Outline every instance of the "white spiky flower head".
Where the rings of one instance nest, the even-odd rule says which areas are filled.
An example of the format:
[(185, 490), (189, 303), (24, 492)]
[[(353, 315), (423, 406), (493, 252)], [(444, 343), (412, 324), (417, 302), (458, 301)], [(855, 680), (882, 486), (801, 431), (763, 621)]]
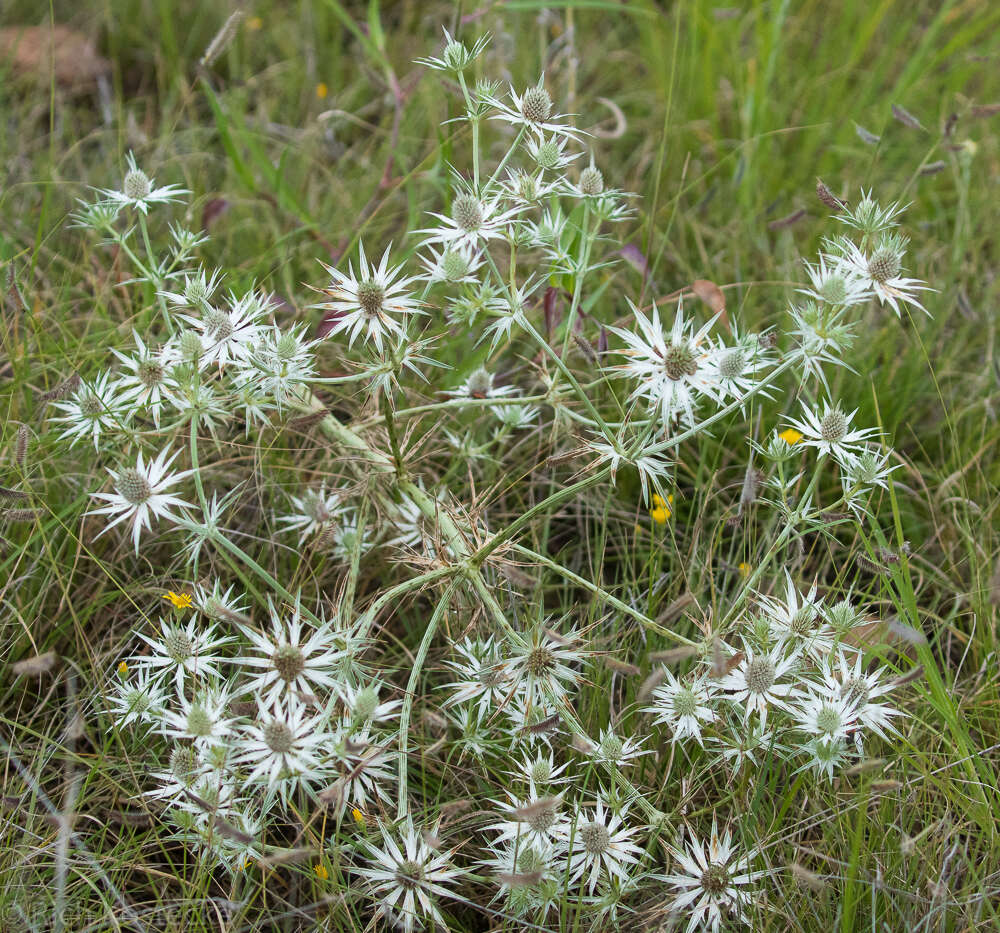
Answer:
[(329, 775), (329, 767), (323, 763), (322, 749), (332, 743), (332, 738), (325, 728), (323, 717), (310, 712), (305, 705), (290, 698), (269, 703), (259, 702), (257, 714), (242, 727), (242, 733), (235, 745), (238, 763), (248, 769), (245, 780), (247, 784), (259, 783), (269, 791), (277, 790), (285, 800), (298, 785), (309, 787)]
[(839, 651), (822, 670), (823, 685), (828, 696), (841, 696), (856, 706), (856, 722), (861, 727), (854, 731), (853, 737), (859, 754), (863, 752), (864, 730), (869, 730), (883, 740), (899, 733), (892, 719), (905, 716), (903, 711), (883, 700), (893, 689), (893, 684), (886, 680), (883, 668), (876, 666), (866, 672), (862, 653), (857, 653), (852, 661), (844, 651)]
[(745, 645), (743, 656), (732, 670), (719, 680), (719, 687), (727, 700), (744, 708), (743, 718), (745, 722), (754, 713), (758, 713), (761, 723), (765, 723), (769, 709), (774, 708), (789, 711), (789, 700), (797, 693), (795, 682), (783, 679), (796, 668), (798, 660), (795, 654), (787, 654), (786, 648), (780, 644), (769, 651), (756, 651), (749, 645)]
[(628, 809), (624, 806), (615, 813), (608, 809), (599, 795), (591, 812), (581, 811), (571, 832), (572, 842), (572, 853), (570, 857), (570, 882), (583, 882), (592, 897), (599, 882), (606, 882), (612, 879), (627, 881), (633, 867), (639, 863), (645, 851), (633, 841), (637, 830), (627, 824)]
[(424, 833), (417, 831), (410, 816), (397, 828), (393, 829), (380, 821), (378, 825), (381, 840), (364, 839), (361, 844), (367, 856), (367, 864), (353, 866), (352, 871), (367, 882), (382, 911), (404, 933), (409, 933), (422, 928), (426, 920), (443, 930), (448, 926), (437, 905), (437, 899), (454, 897), (448, 886), (461, 876), (462, 872), (450, 864), (451, 854), (434, 850), (427, 844)]
[(712, 361), (714, 349), (708, 336), (715, 317), (696, 331), (686, 318), (680, 301), (671, 329), (666, 332), (661, 324), (658, 307), (654, 305), (651, 319), (646, 317), (635, 305), (629, 302), (638, 332), (617, 328), (609, 328), (626, 343), (626, 348), (615, 352), (627, 357), (627, 362), (613, 367), (613, 371), (638, 380), (630, 399), (644, 398), (668, 423), (677, 415), (684, 416), (689, 423), (694, 423), (694, 407), (701, 397), (718, 398), (718, 393)]
[(331, 266), (321, 263), (331, 278), (331, 285), (320, 290), (329, 300), (313, 306), (325, 312), (321, 333), (325, 336), (334, 336), (340, 333), (346, 333), (351, 347), (360, 334), (374, 346), (381, 355), (389, 337), (404, 337), (409, 316), (420, 313), (420, 303), (411, 293), (411, 288), (417, 277), (400, 277), (404, 266), (389, 266), (391, 244), (387, 246), (377, 266), (367, 260), (363, 243), (359, 243), (357, 274), (351, 262), (347, 274)]
[(844, 261), (852, 272), (870, 288), (882, 305), (888, 304), (897, 316), (901, 316), (900, 304), (908, 304), (930, 315), (917, 298), (918, 292), (931, 290), (924, 282), (903, 275), (904, 268), (903, 263), (907, 242), (905, 237), (893, 233), (883, 236), (870, 252), (865, 252), (855, 244), (851, 244)]
[(159, 637), (151, 637), (139, 632), (139, 636), (151, 649), (150, 655), (132, 660), (135, 666), (149, 668), (157, 677), (168, 678), (172, 675), (178, 694), (182, 693), (186, 678), (190, 676), (196, 678), (199, 683), (213, 683), (219, 678), (219, 666), (223, 659), (220, 650), (232, 642), (231, 636), (217, 635), (213, 625), (199, 624), (197, 617), (192, 617), (185, 624), (159, 619)]
[(671, 847), (670, 851), (679, 869), (678, 873), (662, 876), (658, 879), (677, 889), (678, 893), (670, 905), (670, 912), (690, 915), (686, 933), (692, 933), (696, 930), (710, 930), (716, 933), (721, 929), (724, 913), (730, 920), (749, 925), (751, 921), (748, 912), (753, 900), (753, 885), (760, 878), (767, 874), (766, 870), (751, 870), (750, 866), (760, 855), (755, 849), (740, 854), (733, 845), (731, 831), (727, 829), (724, 835), (720, 835), (716, 818), (713, 814), (712, 830), (707, 845), (692, 833), (685, 849)]
[(166, 401), (173, 401), (174, 394), (178, 388), (178, 383), (172, 371), (176, 358), (173, 346), (169, 344), (155, 350), (145, 344), (137, 332), (133, 331), (133, 339), (137, 349), (132, 357), (111, 348), (128, 372), (119, 376), (118, 385), (122, 400), (149, 410), (155, 426), (159, 427), (162, 403)]
[(138, 555), (139, 541), (143, 528), (151, 529), (151, 517), (176, 522), (179, 518), (170, 510), (176, 507), (192, 508), (191, 504), (167, 491), (192, 474), (191, 470), (172, 473), (168, 469), (179, 452), (170, 455), (168, 449), (164, 448), (157, 457), (146, 463), (140, 450), (135, 467), (125, 467), (116, 472), (109, 469), (115, 488), (115, 493), (92, 493), (91, 497), (110, 503), (105, 506), (91, 510), (86, 515), (112, 515), (116, 516), (98, 535), (102, 535), (123, 521), (131, 521), (133, 544)]
[(170, 738), (192, 740), (194, 745), (200, 748), (224, 745), (233, 731), (233, 720), (227, 713), (230, 699), (226, 691), (213, 686), (196, 692), (191, 698), (181, 693), (177, 698), (176, 709), (166, 709), (162, 717), (161, 732)]
[(211, 302), (222, 278), (221, 270), (216, 269), (210, 272), (203, 268), (196, 273), (188, 273), (184, 275), (183, 282), (180, 290), (176, 292), (164, 290), (159, 293), (168, 303), (178, 308), (202, 311), (211, 306)]
[(512, 85), (509, 89), (510, 104), (494, 96), (489, 102), (496, 111), (491, 118), (509, 123), (526, 131), (540, 141), (546, 138), (559, 137), (576, 140), (581, 134), (576, 128), (563, 122), (566, 116), (553, 113), (554, 106), (551, 97), (545, 87), (543, 75), (536, 84), (525, 89), (523, 93), (518, 94)]
[(54, 402), (54, 407), (65, 413), (51, 420), (68, 425), (60, 436), (60, 440), (69, 440), (71, 448), (81, 439), (88, 437), (93, 441), (95, 450), (99, 449), (100, 436), (121, 430), (126, 426), (131, 416), (131, 407), (126, 393), (121, 392), (119, 380), (112, 379), (112, 374), (107, 370), (92, 381), (82, 381), (69, 399)]
[(166, 203), (179, 200), (181, 196), (191, 192), (174, 184), (159, 187), (155, 187), (155, 181), (138, 167), (133, 153), (129, 152), (126, 157), (127, 170), (123, 180), (121, 190), (109, 189), (95, 189), (110, 202), (120, 207), (131, 207), (146, 215), (151, 204)]
[(416, 63), (421, 64), (434, 70), (459, 74), (471, 65), (487, 46), (490, 40), (489, 34), (484, 34), (477, 38), (471, 49), (466, 46), (461, 41), (454, 39), (447, 29), (443, 28), (445, 43), (441, 56), (417, 59)]
[(299, 531), (299, 546), (303, 545), (314, 534), (327, 530), (340, 518), (343, 510), (340, 503), (344, 495), (343, 490), (329, 490), (324, 482), (317, 488), (307, 489), (299, 496), (290, 496), (291, 508), (290, 512), (277, 518), (278, 524), (282, 526), (284, 531)]
[(821, 254), (816, 264), (804, 263), (810, 282), (810, 287), (798, 289), (799, 292), (808, 296), (819, 302), (838, 308), (850, 307), (867, 301), (873, 295), (870, 286), (842, 256)]
[(452, 692), (445, 702), (446, 706), (464, 706), (468, 704), (475, 709), (477, 717), (481, 721), (508, 699), (514, 688), (510, 671), (503, 654), (501, 643), (491, 635), (483, 639), (466, 639), (453, 647), (456, 657), (445, 662), (447, 666), (458, 678), (445, 686)]
[(665, 680), (653, 692), (651, 705), (643, 711), (654, 715), (654, 722), (666, 724), (672, 731), (671, 741), (675, 742), (687, 738), (692, 738), (703, 747), (702, 724), (714, 721), (715, 715), (711, 706), (717, 689), (704, 673), (683, 681), (679, 680), (669, 669), (664, 668), (662, 674)]
[(252, 290), (240, 297), (233, 293), (229, 294), (226, 308), (218, 308), (206, 303), (201, 307), (201, 314), (197, 317), (185, 314), (178, 315), (202, 336), (202, 350), (201, 359), (204, 365), (216, 363), (221, 370), (230, 362), (246, 362), (255, 350), (264, 328), (263, 319), (272, 309), (271, 301), (267, 296)]
[(785, 575), (786, 591), (784, 600), (758, 593), (758, 599), (769, 623), (770, 630), (780, 644), (787, 644), (794, 650), (802, 650), (816, 661), (820, 661), (827, 656), (833, 645), (834, 633), (826, 624), (826, 611), (822, 598), (818, 596), (817, 586), (814, 582), (805, 595), (799, 592), (786, 568)]
[(833, 215), (837, 220), (857, 230), (869, 239), (897, 226), (897, 218), (908, 206), (895, 201), (884, 208), (872, 195), (871, 188), (868, 192), (862, 191), (862, 196), (857, 204)]
[(535, 626), (524, 638), (522, 642), (508, 648), (509, 667), (519, 691), (530, 701), (541, 701), (551, 696), (562, 697), (581, 680), (580, 667), (586, 655), (575, 632), (555, 639), (541, 626)]
[(132, 665), (123, 662), (119, 669), (121, 676), (106, 699), (109, 708), (115, 716), (119, 727), (124, 728), (137, 723), (147, 727), (159, 722), (167, 703), (167, 698), (161, 679), (157, 676), (154, 668), (144, 664)]
[(835, 456), (854, 450), (877, 434), (876, 429), (853, 429), (851, 423), (858, 409), (846, 414), (838, 404), (833, 404), (828, 400), (823, 403), (823, 409), (811, 407), (803, 401), (803, 414), (801, 419), (788, 419), (788, 424), (802, 435), (800, 442), (803, 446), (814, 447), (823, 455), (830, 454)]
[(451, 206), (451, 216), (430, 212), (438, 222), (437, 226), (423, 229), (416, 232), (425, 235), (423, 246), (429, 246), (439, 243), (452, 248), (477, 249), (492, 240), (506, 237), (508, 226), (524, 209), (524, 205), (516, 205), (505, 208), (504, 197), (501, 193), (491, 197), (482, 196), (465, 186), (460, 186), (457, 190)]
[(263, 704), (271, 704), (282, 698), (290, 696), (302, 699), (311, 695), (319, 688), (326, 690), (336, 689), (338, 682), (334, 674), (343, 655), (335, 644), (332, 632), (327, 626), (314, 627), (302, 618), (301, 596), (297, 596), (293, 604), (277, 606), (269, 599), (270, 630), (263, 634), (245, 625), (240, 626), (240, 631), (255, 653), (238, 657), (237, 663), (255, 673), (253, 677), (241, 685), (243, 691), (263, 699)]

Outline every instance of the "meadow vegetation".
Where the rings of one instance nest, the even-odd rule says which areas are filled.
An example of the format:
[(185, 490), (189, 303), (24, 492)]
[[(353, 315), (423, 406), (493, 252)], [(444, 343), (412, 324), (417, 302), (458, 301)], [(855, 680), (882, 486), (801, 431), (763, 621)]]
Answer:
[[(1000, 928), (1000, 721), (996, 239), (1000, 169), (1000, 7), (985, 1), (888, 3), (494, 3), (259, 1), (236, 13), (222, 1), (9, 2), (0, 13), (0, 308), (0, 747), (4, 755), (0, 866), (0, 927), (15, 930), (986, 930)], [(29, 46), (53, 22), (80, 32), (59, 62)]]

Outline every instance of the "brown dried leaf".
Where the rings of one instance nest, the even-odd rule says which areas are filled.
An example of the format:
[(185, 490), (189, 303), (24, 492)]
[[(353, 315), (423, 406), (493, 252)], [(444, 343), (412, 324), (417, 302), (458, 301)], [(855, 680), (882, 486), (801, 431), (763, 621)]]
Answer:
[(709, 280), (696, 280), (691, 284), (691, 288), (695, 295), (707, 304), (715, 314), (724, 314), (726, 305), (725, 297), (721, 289), (713, 282)]

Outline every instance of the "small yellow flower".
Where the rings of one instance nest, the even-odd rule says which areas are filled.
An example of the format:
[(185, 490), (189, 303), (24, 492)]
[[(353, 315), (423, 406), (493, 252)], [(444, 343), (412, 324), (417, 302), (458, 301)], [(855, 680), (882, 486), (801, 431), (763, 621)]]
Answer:
[(363, 826), (365, 823), (365, 819), (364, 815), (360, 809), (356, 807), (354, 807), (351, 812), (354, 820), (356, 824)]
[(251, 31), (259, 31), (263, 26), (263, 21), (261, 17), (257, 16), (253, 16), (246, 21), (247, 29)]
[(329, 91), (328, 87), (325, 83), (321, 82), (316, 85), (315, 93), (317, 98), (321, 100), (325, 99), (328, 95)]
[(118, 674), (123, 677), (127, 676), (128, 671), (128, 667), (127, 663), (123, 659), (119, 664), (117, 668)]
[(745, 562), (741, 562), (738, 566), (739, 573), (744, 580), (749, 576), (751, 572), (751, 565)]
[(163, 597), (170, 602), (176, 609), (182, 609), (191, 608), (193, 604), (191, 595), (184, 593), (179, 594), (169, 590)]
[(789, 446), (793, 446), (801, 440), (803, 436), (800, 432), (792, 428), (788, 428), (778, 434), (778, 437), (786, 442)]
[(318, 864), (313, 867), (314, 873), (319, 880), (326, 880), (330, 877), (327, 868), (322, 864)]
[(252, 867), (254, 863), (254, 859), (250, 857), (247, 857), (237, 863), (237, 870), (242, 872)]
[(665, 524), (672, 514), (672, 506), (674, 499), (673, 495), (669, 494), (665, 499), (657, 494), (654, 494), (652, 498), (652, 507), (650, 511), (650, 517), (658, 524)]

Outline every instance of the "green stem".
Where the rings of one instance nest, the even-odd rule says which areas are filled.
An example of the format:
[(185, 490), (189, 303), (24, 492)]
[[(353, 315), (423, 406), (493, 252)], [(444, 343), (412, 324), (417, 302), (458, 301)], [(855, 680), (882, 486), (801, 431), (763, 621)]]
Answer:
[(399, 757), (398, 762), (398, 784), (397, 819), (403, 820), (408, 810), (408, 737), (411, 711), (421, 672), (439, 623), (447, 608), (459, 581), (453, 581), (448, 587), (433, 613), (423, 636), (411, 669), (400, 715), (398, 734)]

